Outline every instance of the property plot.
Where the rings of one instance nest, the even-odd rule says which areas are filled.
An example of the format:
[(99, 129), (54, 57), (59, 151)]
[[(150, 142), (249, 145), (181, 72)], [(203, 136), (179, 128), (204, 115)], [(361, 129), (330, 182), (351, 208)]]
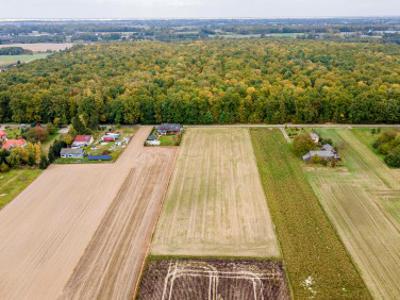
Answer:
[(283, 269), (281, 263), (271, 262), (249, 261), (232, 261), (208, 260), (204, 261), (198, 260), (157, 260), (149, 263), (140, 286), (138, 298), (144, 300), (161, 300), (220, 299), (277, 299), (281, 300), (285, 299), (289, 299), (289, 293)]
[(144, 149), (143, 143), (152, 128), (141, 128), (118, 161), (114, 164), (102, 165), (59, 165), (50, 167), (12, 202), (0, 211), (0, 296), (5, 299), (55, 299), (63, 295), (68, 298), (91, 299), (95, 298), (120, 299), (127, 299), (132, 297), (148, 246), (153, 227), (159, 212), (172, 168), (175, 154), (175, 149)]
[(178, 158), (177, 164), (167, 196), (167, 200), (152, 243), (152, 254), (157, 255), (227, 256), (279, 257), (280, 255), (271, 220), (257, 170), (248, 130), (244, 129), (200, 129), (190, 128), (185, 134)]
[(300, 159), (294, 155), (290, 145), (279, 130), (259, 129), (251, 129), (251, 135), (258, 166), (268, 203), (282, 251), (283, 259), (295, 299), (369, 299), (370, 295), (363, 281), (336, 232), (322, 208), (302, 169)]
[(333, 139), (340, 148), (345, 167), (336, 169), (316, 168), (307, 168), (310, 182), (320, 201), (331, 220), (335, 225), (341, 238), (346, 246), (353, 259), (361, 270), (361, 274), (374, 297), (378, 299), (399, 299), (400, 295), (400, 268), (396, 267), (400, 265), (400, 226), (394, 217), (399, 218), (399, 204), (400, 198), (399, 187), (400, 183), (395, 176), (373, 152), (365, 145), (361, 143), (351, 131), (344, 130), (323, 130), (322, 134)]

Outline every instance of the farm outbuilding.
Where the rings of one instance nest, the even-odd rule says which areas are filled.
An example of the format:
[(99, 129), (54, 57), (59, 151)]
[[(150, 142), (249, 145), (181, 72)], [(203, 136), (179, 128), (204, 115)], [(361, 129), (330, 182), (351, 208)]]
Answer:
[(166, 123), (164, 123), (160, 125), (155, 127), (158, 134), (163, 135), (173, 134), (177, 134), (181, 133), (182, 129), (182, 125), (180, 124)]
[(2, 149), (9, 151), (13, 148), (21, 147), (25, 147), (27, 143), (26, 144), (26, 140), (21, 138), (22, 139), (9, 139), (4, 142), (2, 146)]
[(7, 137), (7, 135), (5, 131), (1, 130), (0, 131), (0, 142), (2, 142), (6, 141)]
[(60, 157), (63, 158), (77, 158), (75, 159), (83, 158), (84, 156), (84, 150), (80, 148), (62, 148), (60, 153)]
[(72, 142), (72, 147), (82, 147), (87, 146), (93, 143), (93, 137), (90, 135), (77, 135), (75, 138), (73, 144)]
[(334, 147), (328, 144), (326, 144), (321, 147), (321, 150), (316, 150), (310, 151), (305, 155), (303, 156), (303, 160), (307, 162), (311, 161), (312, 157), (317, 157), (324, 160), (338, 160), (341, 158), (340, 157), (334, 148)]

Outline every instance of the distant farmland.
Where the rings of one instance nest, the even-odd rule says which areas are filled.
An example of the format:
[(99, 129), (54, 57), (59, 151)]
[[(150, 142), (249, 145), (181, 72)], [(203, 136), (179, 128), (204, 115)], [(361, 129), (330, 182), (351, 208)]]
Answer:
[(337, 229), (340, 236), (354, 260), (361, 270), (361, 274), (374, 297), (378, 299), (399, 299), (400, 295), (400, 235), (400, 178), (397, 171), (388, 168), (366, 145), (362, 143), (352, 131), (343, 129), (339, 130), (319, 130), (324, 137), (332, 138), (339, 147), (343, 158), (345, 167), (336, 169), (320, 168), (307, 168), (309, 175), (309, 179), (324, 208)]
[(152, 255), (222, 256), (280, 257), (280, 255), (270, 216), (258, 174), (248, 129), (197, 129), (191, 128), (185, 134), (178, 158), (176, 168), (168, 192), (165, 206), (154, 237), (152, 248)]
[(6, 44), (0, 45), (0, 48), (13, 47), (20, 47), (24, 49), (33, 51), (34, 52), (38, 52), (55, 51), (64, 50), (72, 47), (74, 45), (71, 43), (35, 43), (33, 44)]

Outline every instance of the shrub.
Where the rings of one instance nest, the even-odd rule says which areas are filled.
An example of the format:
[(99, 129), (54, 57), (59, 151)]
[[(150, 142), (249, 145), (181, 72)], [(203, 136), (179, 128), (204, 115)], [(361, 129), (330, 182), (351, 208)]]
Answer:
[(9, 171), (10, 167), (4, 162), (0, 164), (0, 173), (4, 173)]
[(67, 146), (65, 142), (64, 141), (56, 140), (50, 147), (49, 149), (48, 158), (49, 163), (51, 163), (55, 161), (60, 155), (61, 149)]
[(384, 131), (373, 144), (373, 147), (377, 149), (383, 144), (387, 143), (395, 139), (397, 135), (397, 132), (395, 131)]
[(41, 169), (46, 169), (48, 167), (49, 163), (49, 161), (47, 157), (43, 154), (42, 153), (39, 165), (40, 170)]
[(400, 146), (397, 146), (397, 147), (391, 150), (385, 158), (385, 162), (388, 166), (396, 168), (400, 168)]
[(311, 150), (315, 149), (315, 144), (307, 132), (302, 134), (298, 135), (294, 138), (293, 145), (293, 149), (296, 155), (298, 156), (302, 156), (304, 155)]
[(27, 131), (26, 136), (29, 141), (34, 142), (42, 142), (46, 141), (48, 137), (48, 133), (47, 129), (40, 126), (35, 126)]

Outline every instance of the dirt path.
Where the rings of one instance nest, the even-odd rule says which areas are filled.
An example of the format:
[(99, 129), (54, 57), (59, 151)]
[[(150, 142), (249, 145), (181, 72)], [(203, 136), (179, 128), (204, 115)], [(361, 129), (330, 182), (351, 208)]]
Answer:
[[(153, 149), (144, 148), (143, 143), (152, 128), (141, 127), (117, 163), (98, 165), (68, 165), (52, 166), (46, 171), (11, 203), (0, 212), (0, 297), (4, 299), (57, 299), (65, 289), (66, 296), (71, 295), (69, 289), (78, 275), (81, 285), (73, 295), (82, 299), (93, 299), (92, 295), (98, 292), (124, 299), (129, 297), (134, 287), (134, 282), (138, 277), (154, 224), (174, 161), (175, 150), (163, 148)], [(97, 268), (102, 270), (103, 274), (96, 274), (91, 263), (95, 263)], [(101, 284), (93, 276), (101, 275)]]

